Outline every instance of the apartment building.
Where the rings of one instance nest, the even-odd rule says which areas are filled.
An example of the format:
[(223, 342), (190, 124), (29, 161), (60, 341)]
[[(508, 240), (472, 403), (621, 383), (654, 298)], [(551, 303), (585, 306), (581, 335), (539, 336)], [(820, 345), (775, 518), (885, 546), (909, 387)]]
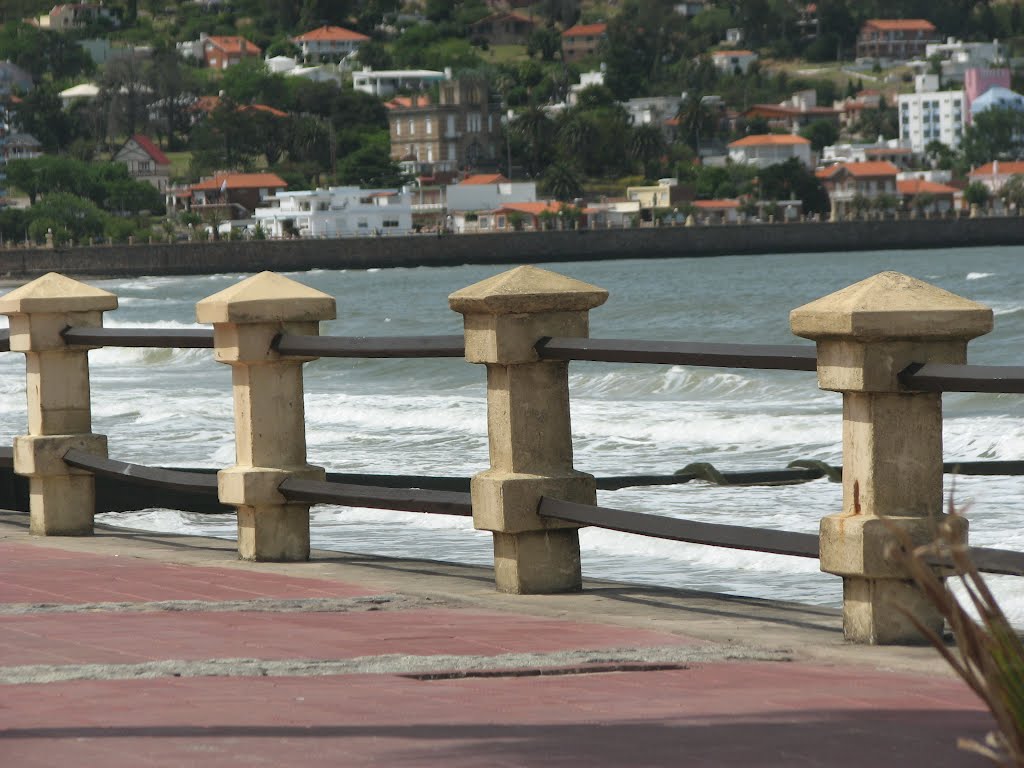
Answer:
[(856, 59), (870, 59), (894, 61), (904, 61), (925, 56), (928, 45), (941, 42), (936, 27), (929, 21), (922, 19), (870, 19), (865, 22), (859, 33), (856, 45)]
[(562, 60), (568, 63), (582, 60), (594, 55), (606, 37), (607, 25), (602, 23), (597, 24), (577, 25), (565, 30), (562, 34)]
[(434, 103), (427, 95), (399, 97), (387, 103), (392, 158), (398, 161), (430, 165), (434, 172), (449, 172), (467, 169), (496, 169), (503, 149), (500, 108), (490, 102), (488, 85), (483, 80), (453, 80), (440, 83), (438, 102)]
[(930, 142), (936, 140), (954, 149), (958, 148), (962, 139), (965, 122), (968, 114), (967, 102), (964, 90), (938, 91), (938, 75), (920, 75), (915, 78), (917, 91), (912, 94), (900, 94), (898, 98), (900, 143), (911, 148), (915, 153), (922, 153)]

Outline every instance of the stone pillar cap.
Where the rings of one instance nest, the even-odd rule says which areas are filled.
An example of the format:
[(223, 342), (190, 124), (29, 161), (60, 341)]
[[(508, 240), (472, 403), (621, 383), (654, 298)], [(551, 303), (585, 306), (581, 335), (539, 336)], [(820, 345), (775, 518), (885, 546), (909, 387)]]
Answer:
[(270, 271), (264, 271), (198, 302), (196, 306), (197, 322), (207, 323), (309, 322), (334, 319), (336, 315), (336, 303), (334, 298), (327, 294)]
[(869, 341), (918, 339), (925, 340), (968, 340), (989, 332), (993, 326), (993, 314), (990, 308), (901, 273), (889, 271), (881, 273), (791, 311), (790, 321), (793, 334), (810, 339), (847, 338)]
[(0, 314), (10, 315), (19, 314), (84, 312), (114, 310), (118, 305), (118, 298), (113, 294), (67, 277), (55, 272), (51, 272), (9, 292), (0, 298)]
[(531, 266), (520, 266), (452, 293), (449, 297), (450, 308), (462, 314), (502, 315), (507, 314), (534, 314), (554, 312), (587, 311), (603, 304), (608, 299), (608, 291), (556, 273)]

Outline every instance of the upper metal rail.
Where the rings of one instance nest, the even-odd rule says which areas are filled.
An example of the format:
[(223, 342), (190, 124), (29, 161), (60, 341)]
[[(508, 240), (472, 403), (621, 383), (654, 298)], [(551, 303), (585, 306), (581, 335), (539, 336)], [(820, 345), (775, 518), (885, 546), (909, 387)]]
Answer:
[(472, 516), (471, 494), (462, 492), (404, 488), (398, 489), (288, 478), (278, 486), (278, 491), (289, 501), (336, 504), (346, 506), (462, 516)]
[(961, 392), (1002, 393), (1018, 394), (1024, 393), (1024, 367), (1014, 366), (984, 366), (930, 363), (928, 364), (913, 364), (900, 373), (900, 380), (905, 388), (919, 391), (940, 392), (950, 391)]
[(61, 334), (68, 344), (87, 346), (172, 348), (214, 348), (213, 329), (183, 329), (97, 328), (75, 327), (67, 329)]
[(774, 345), (728, 344), (616, 339), (565, 338), (543, 338), (535, 347), (541, 359), (556, 360), (639, 363), (778, 370), (811, 371), (816, 370), (816, 347), (809, 345)]
[(350, 358), (459, 358), (464, 357), (464, 336), (448, 335), (400, 337), (360, 337), (316, 336), (285, 334), (275, 340), (274, 347), (281, 355)]

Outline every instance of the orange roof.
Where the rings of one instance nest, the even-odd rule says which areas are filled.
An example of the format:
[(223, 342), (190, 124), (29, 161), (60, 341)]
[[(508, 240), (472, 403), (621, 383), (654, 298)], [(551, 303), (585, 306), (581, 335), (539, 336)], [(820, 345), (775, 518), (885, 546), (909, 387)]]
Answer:
[(213, 178), (204, 180), (190, 187), (191, 191), (221, 190), (221, 188), (232, 189), (275, 188), (287, 188), (287, 183), (274, 173), (227, 173), (225, 174), (217, 174)]
[(562, 37), (600, 36), (606, 33), (607, 25), (603, 23), (595, 23), (597, 24), (580, 25), (576, 25), (562, 32)]
[(136, 142), (140, 148), (148, 154), (156, 165), (170, 165), (170, 161), (162, 151), (147, 137), (141, 134), (132, 135), (132, 140)]
[(1024, 162), (1014, 161), (999, 161), (997, 166), (993, 163), (989, 163), (974, 169), (970, 171), (970, 176), (984, 176), (1007, 175), (1013, 175), (1024, 174)]
[(944, 184), (917, 179), (911, 179), (911, 180), (897, 181), (897, 190), (900, 195), (915, 195), (925, 193), (937, 195), (950, 195), (959, 191), (955, 188)]
[(771, 134), (759, 134), (757, 135), (751, 135), (730, 143), (729, 147), (763, 146), (778, 145), (808, 145), (811, 143), (808, 139), (795, 135)]
[(384, 104), (385, 108), (390, 109), (408, 109), (412, 108), (430, 106), (431, 103), (429, 95), (425, 94), (410, 96), (397, 96)]
[(830, 178), (841, 170), (845, 170), (855, 177), (897, 176), (899, 169), (892, 163), (885, 161), (868, 161), (866, 162), (859, 162), (839, 163), (816, 171), (816, 177), (821, 178)]
[(723, 50), (719, 51), (715, 51), (710, 55), (714, 56), (741, 56), (754, 55), (754, 52), (749, 50)]
[(713, 200), (695, 200), (690, 204), (694, 207), (704, 210), (729, 209), (734, 209), (739, 208), (740, 204), (738, 200), (732, 199), (715, 199)]
[(557, 212), (563, 207), (563, 203), (557, 202), (540, 201), (540, 202), (506, 203), (495, 209), (495, 211), (511, 211), (523, 213), (531, 215), (538, 215), (546, 211)]
[(257, 111), (267, 113), (277, 117), (287, 117), (288, 113), (263, 104), (254, 104), (250, 105), (238, 107), (240, 112)]
[(348, 29), (336, 26), (324, 26), (293, 38), (294, 42), (329, 41), (367, 41), (371, 39), (368, 36)]
[(210, 36), (205, 40), (209, 43), (219, 48), (227, 54), (235, 54), (257, 56), (261, 53), (261, 49), (257, 46), (244, 38), (239, 36)]
[(865, 26), (886, 31), (935, 31), (935, 26), (930, 22), (924, 19), (870, 19), (865, 22)]
[(506, 183), (510, 181), (501, 174), (479, 174), (467, 177), (460, 182), (459, 185), (482, 185), (502, 183)]

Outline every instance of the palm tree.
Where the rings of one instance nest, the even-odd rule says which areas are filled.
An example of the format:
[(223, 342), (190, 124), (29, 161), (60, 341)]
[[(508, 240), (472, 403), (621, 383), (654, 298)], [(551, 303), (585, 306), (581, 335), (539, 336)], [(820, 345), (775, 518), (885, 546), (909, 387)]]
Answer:
[(648, 171), (654, 163), (659, 163), (666, 150), (666, 143), (660, 127), (653, 124), (642, 124), (632, 129), (630, 139), (630, 154), (632, 158), (640, 163), (645, 176), (653, 176)]
[(536, 105), (532, 105), (517, 115), (511, 124), (512, 130), (525, 142), (527, 156), (524, 163), (528, 175), (534, 176), (545, 166), (547, 159), (551, 156), (555, 127), (552, 121), (541, 107)]
[(542, 188), (546, 194), (551, 195), (561, 201), (570, 201), (582, 195), (582, 182), (575, 168), (567, 162), (559, 161), (551, 165), (544, 174), (542, 180)]

